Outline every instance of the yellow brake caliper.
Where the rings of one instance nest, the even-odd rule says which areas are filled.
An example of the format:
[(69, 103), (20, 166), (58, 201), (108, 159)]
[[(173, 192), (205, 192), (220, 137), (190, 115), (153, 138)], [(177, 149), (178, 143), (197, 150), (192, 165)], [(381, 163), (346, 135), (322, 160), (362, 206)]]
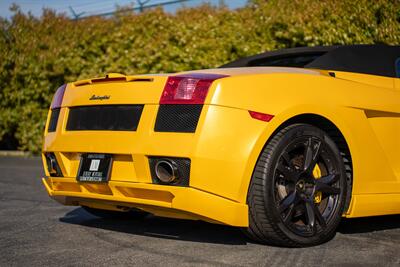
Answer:
[[(313, 168), (313, 173), (312, 173), (314, 178), (317, 179), (321, 178), (321, 170), (318, 164), (317, 163), (314, 169)], [(318, 204), (319, 203), (321, 202), (322, 198), (322, 192), (318, 191), (319, 192), (315, 192), (314, 198), (314, 202)]]

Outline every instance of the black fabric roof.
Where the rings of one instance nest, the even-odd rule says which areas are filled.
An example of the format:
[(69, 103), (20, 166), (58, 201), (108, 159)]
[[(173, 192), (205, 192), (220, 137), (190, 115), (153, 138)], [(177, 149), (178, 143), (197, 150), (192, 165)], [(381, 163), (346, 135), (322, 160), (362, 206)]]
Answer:
[(396, 59), (400, 58), (400, 46), (376, 45), (349, 45), (345, 46), (330, 46), (308, 47), (284, 49), (260, 54), (254, 56), (243, 58), (221, 66), (223, 68), (261, 66), (279, 66), (298, 67), (351, 72), (368, 74), (392, 77), (396, 77), (396, 70), (395, 65)]

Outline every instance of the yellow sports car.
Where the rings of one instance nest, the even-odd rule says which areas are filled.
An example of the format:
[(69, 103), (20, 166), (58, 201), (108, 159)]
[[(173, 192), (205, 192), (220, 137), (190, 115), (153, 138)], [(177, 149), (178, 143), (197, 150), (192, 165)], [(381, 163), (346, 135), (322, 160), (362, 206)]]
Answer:
[(288, 49), (266, 53), (235, 61), (220, 68), (185, 72), (173, 74), (126, 75), (111, 73), (104, 77), (77, 81), (62, 86), (57, 90), (50, 108), (45, 130), (42, 159), (45, 169), (44, 184), (50, 196), (62, 204), (81, 206), (94, 215), (106, 217), (130, 214), (138, 218), (150, 213), (160, 216), (199, 220), (241, 227), (252, 239), (264, 243), (294, 247), (316, 245), (331, 239), (342, 217), (358, 217), (400, 213), (400, 46), (372, 45), (355, 45)]

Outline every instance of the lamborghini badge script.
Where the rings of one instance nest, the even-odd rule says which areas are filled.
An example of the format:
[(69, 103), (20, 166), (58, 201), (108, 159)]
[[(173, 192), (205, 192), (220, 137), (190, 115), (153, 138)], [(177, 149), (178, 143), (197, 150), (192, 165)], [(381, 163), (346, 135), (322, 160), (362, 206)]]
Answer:
[(93, 95), (88, 99), (91, 100), (106, 100), (110, 99), (111, 96), (109, 95), (99, 96)]

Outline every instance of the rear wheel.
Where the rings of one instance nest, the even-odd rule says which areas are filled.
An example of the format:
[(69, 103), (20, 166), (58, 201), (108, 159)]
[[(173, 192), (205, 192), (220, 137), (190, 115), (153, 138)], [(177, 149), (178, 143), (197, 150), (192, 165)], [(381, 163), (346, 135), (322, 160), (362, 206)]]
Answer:
[(346, 200), (347, 184), (344, 163), (337, 146), (325, 132), (313, 126), (305, 124), (294, 124), (282, 129), (270, 140), (261, 153), (252, 176), (247, 199), (249, 210), (249, 227), (245, 230), (249, 236), (258, 242), (284, 246), (296, 247), (316, 245), (330, 240), (334, 235), (342, 215)]
[(81, 207), (87, 212), (97, 217), (108, 219), (141, 219), (146, 217), (149, 213), (139, 210), (120, 211), (116, 211), (100, 209), (84, 206)]

